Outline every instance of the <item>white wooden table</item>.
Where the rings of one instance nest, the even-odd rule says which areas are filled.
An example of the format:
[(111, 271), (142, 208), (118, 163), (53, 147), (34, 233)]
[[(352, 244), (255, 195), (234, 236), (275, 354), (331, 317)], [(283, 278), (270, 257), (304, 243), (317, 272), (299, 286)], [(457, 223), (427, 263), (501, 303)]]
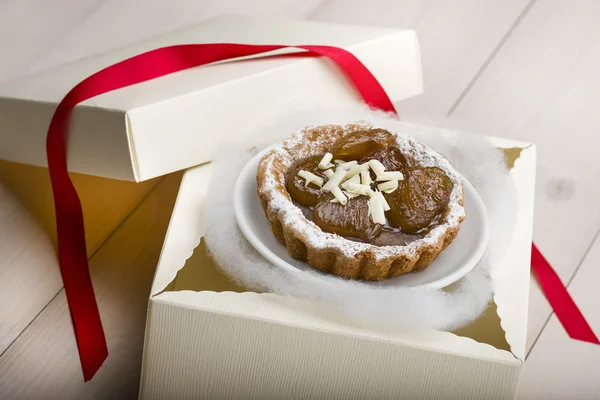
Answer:
[[(462, 0), (446, 1), (424, 0), (231, 0), (221, 1), (195, 0), (0, 0), (0, 82), (200, 21), (225, 12), (268, 14), (333, 22), (415, 28), (420, 38), (426, 89), (425, 95), (396, 105), (405, 119), (538, 143), (539, 160), (534, 238), (568, 287), (596, 333), (600, 335), (600, 297), (595, 286), (600, 280), (600, 158), (597, 154), (600, 149), (600, 40), (600, 2), (580, 0)], [(53, 245), (53, 214), (46, 170), (0, 162), (0, 398), (134, 398), (137, 394), (147, 300), (150, 284), (180, 179), (180, 173), (138, 185), (82, 176), (74, 177), (86, 211), (88, 249), (95, 288), (112, 355), (92, 381), (84, 385)], [(527, 362), (518, 395), (519, 399), (600, 399), (600, 347), (569, 340), (534, 281), (531, 291)]]

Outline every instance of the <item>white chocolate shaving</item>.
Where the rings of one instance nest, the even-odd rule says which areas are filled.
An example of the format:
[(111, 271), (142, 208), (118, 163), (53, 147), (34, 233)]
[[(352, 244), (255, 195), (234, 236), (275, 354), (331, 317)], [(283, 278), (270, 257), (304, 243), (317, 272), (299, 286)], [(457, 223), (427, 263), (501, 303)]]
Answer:
[(383, 205), (384, 211), (389, 211), (390, 209), (390, 207), (388, 203), (383, 195), (383, 193), (378, 191), (379, 192), (375, 192), (381, 199)]
[(368, 163), (364, 163), (362, 164), (357, 164), (351, 167), (348, 171), (346, 177), (349, 178), (359, 174), (364, 171), (368, 171), (369, 169)]
[[(329, 179), (323, 187), (324, 182), (322, 178), (308, 171), (302, 170), (297, 174), (305, 180), (305, 187), (312, 183), (322, 188), (322, 192), (330, 192), (335, 196), (330, 202), (346, 205), (348, 200), (362, 195), (368, 196), (369, 217), (375, 222), (382, 224), (386, 223), (385, 212), (391, 209), (382, 193), (391, 193), (398, 188), (398, 181), (405, 179), (401, 171), (386, 171), (384, 166), (379, 160), (370, 160), (366, 163), (360, 164), (356, 161), (350, 161), (334, 160), (338, 167), (333, 171), (331, 162), (333, 157), (332, 153), (325, 153), (317, 168), (324, 170), (324, 175)], [(370, 169), (376, 173), (376, 182), (383, 182), (377, 185), (378, 190), (374, 191), (370, 186), (373, 181), (370, 175)]]
[(324, 182), (322, 178), (321, 178), (309, 171), (304, 170), (300, 170), (297, 175), (304, 179), (305, 179), (305, 186), (307, 186), (311, 183), (312, 183), (319, 187), (322, 187)]
[(370, 186), (353, 183), (350, 183), (347, 190), (351, 193), (354, 193), (362, 195), (368, 195), (368, 191), (370, 190)]
[(384, 181), (399, 180), (403, 180), (404, 178), (403, 174), (399, 171), (385, 171), (387, 172), (377, 173), (376, 181)]
[[(342, 190), (342, 193), (349, 199), (351, 199), (360, 196), (360, 194), (356, 194), (348, 192), (344, 190)], [(338, 198), (335, 198), (329, 201), (332, 203), (338, 203), (340, 202), (336, 199)]]
[(380, 196), (374, 196), (369, 199), (369, 210), (371, 218), (375, 223), (384, 224), (386, 223), (384, 208), (384, 206)]
[(342, 192), (350, 199), (356, 197), (360, 196), (360, 194), (352, 193), (343, 190)]
[[(361, 177), (361, 183), (364, 185), (369, 185), (372, 183), (370, 175), (370, 171), (368, 169), (366, 170), (361, 171), (360, 175)], [(367, 166), (369, 165), (367, 164), (366, 164)]]
[(348, 190), (349, 186), (349, 184), (360, 184), (360, 176), (356, 175), (342, 183), (342, 188)]
[(339, 190), (338, 186), (346, 175), (346, 171), (343, 169), (338, 167), (333, 175), (323, 187), (322, 190), (326, 192), (331, 191), (335, 188)]
[(344, 162), (338, 165), (338, 168), (341, 168), (347, 171), (348, 170), (355, 165), (359, 163), (356, 161), (350, 161), (348, 162)]
[(379, 191), (384, 192), (389, 194), (390, 193), (394, 191), (398, 188), (398, 183), (397, 179), (392, 181), (387, 181), (378, 185), (377, 186), (379, 190)]
[(368, 164), (372, 171), (373, 170), (377, 176), (385, 172), (385, 168), (383, 164), (379, 161), (374, 159), (370, 160), (369, 160)]
[(332, 188), (331, 192), (335, 197), (337, 201), (343, 205), (346, 205), (347, 203), (347, 199), (339, 187), (336, 186)]
[(326, 153), (323, 157), (318, 165), (318, 168), (324, 170), (328, 169), (334, 166), (332, 165), (334, 164), (330, 164), (331, 159), (332, 161), (333, 155), (330, 153)]

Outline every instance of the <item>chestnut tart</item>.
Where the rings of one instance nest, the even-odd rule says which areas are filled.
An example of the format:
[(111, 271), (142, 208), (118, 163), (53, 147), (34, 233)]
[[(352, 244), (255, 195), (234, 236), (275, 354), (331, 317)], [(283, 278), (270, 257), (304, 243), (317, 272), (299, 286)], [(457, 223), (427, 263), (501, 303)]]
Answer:
[(455, 238), (466, 215), (464, 207), (462, 179), (445, 157), (403, 133), (397, 133), (363, 124), (352, 124), (344, 126), (333, 125), (304, 128), (275, 146), (262, 157), (257, 170), (257, 192), (273, 233), (294, 258), (304, 261), (320, 271), (349, 279), (381, 280), (426, 268)]

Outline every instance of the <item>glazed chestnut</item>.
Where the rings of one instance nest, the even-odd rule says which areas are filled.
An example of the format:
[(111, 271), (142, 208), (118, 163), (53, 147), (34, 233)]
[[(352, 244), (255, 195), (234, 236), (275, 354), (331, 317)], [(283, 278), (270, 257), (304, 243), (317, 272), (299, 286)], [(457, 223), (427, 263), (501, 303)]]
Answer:
[(399, 182), (399, 186), (397, 190), (389, 194), (384, 195), (391, 209), (385, 213), (391, 226), (399, 228), (405, 233), (414, 233), (429, 226), (442, 212), (447, 205), (453, 188), (453, 183), (441, 168), (433, 167), (409, 169), (404, 180)]
[[(407, 170), (408, 166), (407, 160), (398, 147), (393, 146), (382, 150), (375, 152), (359, 161), (360, 163), (364, 163), (374, 159), (380, 161), (384, 166), (387, 171), (399, 171), (405, 174)], [(376, 174), (371, 170), (371, 178), (375, 181)]]
[(358, 160), (368, 156), (376, 152), (395, 145), (395, 140), (393, 135), (388, 131), (381, 129), (372, 129), (367, 131), (357, 131), (350, 133), (336, 142), (332, 152), (335, 159), (339, 159), (347, 161), (354, 160)]
[(382, 230), (382, 225), (373, 222), (369, 216), (368, 199), (365, 195), (349, 199), (345, 206), (337, 202), (331, 202), (335, 197), (329, 194), (320, 198), (313, 211), (313, 220), (323, 231), (337, 234), (341, 236), (370, 240), (378, 236)]
[(286, 188), (292, 199), (301, 204), (307, 206), (314, 206), (317, 202), (322, 193), (319, 187), (312, 183), (307, 186), (305, 184), (305, 180), (298, 175), (299, 170), (306, 170), (322, 178), (325, 178), (323, 171), (318, 168), (318, 165), (324, 155), (316, 155), (295, 162), (288, 170), (286, 178)]

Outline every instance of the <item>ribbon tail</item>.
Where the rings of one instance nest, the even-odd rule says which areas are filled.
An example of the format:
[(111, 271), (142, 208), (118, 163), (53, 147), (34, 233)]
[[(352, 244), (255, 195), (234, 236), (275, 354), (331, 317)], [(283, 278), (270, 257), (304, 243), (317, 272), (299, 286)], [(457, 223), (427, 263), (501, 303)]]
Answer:
[(539, 250), (535, 244), (532, 244), (531, 265), (533, 270), (544, 293), (555, 313), (568, 335), (573, 339), (598, 345), (600, 345), (600, 341), (591, 328), (583, 315), (570, 295), (557, 274)]

